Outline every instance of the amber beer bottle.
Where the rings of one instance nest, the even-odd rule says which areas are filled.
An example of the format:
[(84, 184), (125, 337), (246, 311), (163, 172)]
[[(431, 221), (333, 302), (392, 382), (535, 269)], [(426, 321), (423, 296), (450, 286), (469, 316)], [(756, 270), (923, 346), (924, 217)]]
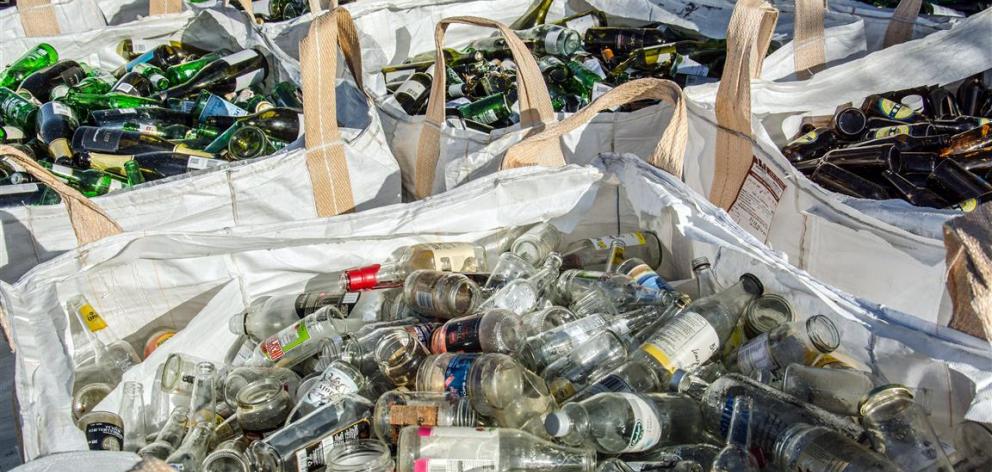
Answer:
[(880, 95), (871, 95), (864, 100), (861, 109), (868, 116), (879, 117), (898, 121), (906, 123), (913, 123), (923, 121), (926, 119), (922, 114), (918, 113), (908, 106), (902, 103), (891, 100)]
[(836, 132), (831, 128), (817, 128), (794, 140), (784, 147), (782, 151), (786, 158), (793, 162), (798, 162), (813, 159), (822, 155), (827, 151), (837, 145), (838, 137)]
[(867, 117), (863, 111), (854, 107), (846, 107), (839, 110), (833, 117), (831, 121), (831, 126), (840, 138), (847, 140), (856, 140), (863, 136), (867, 128)]
[(898, 155), (899, 151), (894, 145), (888, 144), (883, 145), (848, 148), (835, 149), (828, 152), (822, 157), (824, 161), (848, 170), (859, 171), (869, 171), (883, 169), (887, 168), (891, 159)]
[(889, 198), (888, 192), (885, 188), (858, 175), (828, 162), (822, 162), (813, 173), (811, 177), (813, 181), (830, 190), (854, 197), (881, 200)]
[(951, 159), (944, 159), (935, 166), (930, 178), (950, 197), (956, 198), (959, 202), (979, 197), (992, 192), (992, 185), (980, 177), (962, 167), (959, 163)]
[(983, 125), (962, 133), (957, 134), (951, 137), (947, 146), (940, 150), (940, 157), (946, 157), (992, 146), (992, 124), (987, 124)]
[(944, 208), (948, 206), (948, 202), (934, 192), (925, 187), (920, 187), (914, 184), (903, 176), (889, 170), (882, 171), (882, 177), (886, 180), (902, 195), (904, 199), (917, 206), (936, 208)]

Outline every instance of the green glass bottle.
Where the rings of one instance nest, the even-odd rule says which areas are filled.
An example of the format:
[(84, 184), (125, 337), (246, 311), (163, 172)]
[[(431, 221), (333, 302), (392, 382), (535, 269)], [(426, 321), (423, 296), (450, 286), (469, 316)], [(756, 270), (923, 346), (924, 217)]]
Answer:
[(233, 160), (239, 160), (250, 159), (265, 156), (271, 154), (286, 145), (271, 139), (262, 129), (252, 126), (246, 126), (238, 128), (231, 137), (228, 143), (228, 157)]
[(0, 127), (0, 143), (6, 143), (7, 139), (7, 133), (5, 128), (4, 127)]
[(277, 83), (272, 89), (271, 94), (272, 101), (277, 107), (290, 108), (298, 110), (302, 110), (303, 108), (301, 92), (298, 86), (291, 82), (286, 81)]
[(124, 163), (123, 167), (128, 186), (132, 187), (145, 182), (145, 180), (138, 162), (132, 159)]
[(74, 93), (70, 92), (65, 98), (66, 102), (75, 108), (89, 110), (94, 110), (116, 108), (135, 108), (143, 106), (151, 106), (158, 105), (159, 101), (150, 98), (133, 96), (119, 93), (110, 93), (101, 95), (82, 93)]
[(169, 79), (165, 76), (163, 71), (154, 65), (143, 63), (135, 66), (132, 72), (135, 72), (141, 75), (150, 81), (153, 89), (159, 91), (169, 88), (170, 84)]
[(177, 42), (170, 41), (170, 43), (160, 45), (138, 56), (126, 64), (122, 69), (118, 75), (123, 75), (123, 73), (132, 71), (137, 64), (147, 63), (153, 65), (162, 69), (166, 69), (173, 65), (178, 64), (188, 59), (204, 53)]
[(574, 79), (579, 81), (586, 89), (592, 90), (596, 85), (598, 83), (602, 82), (603, 78), (579, 62), (573, 60), (569, 60), (566, 65), (571, 72)]
[[(96, 94), (104, 94), (109, 93), (118, 80), (110, 74), (104, 72), (99, 74), (90, 76), (84, 79), (74, 86), (66, 90), (66, 96), (70, 91), (79, 93)], [(53, 90), (52, 94), (54, 99), (56, 92)]]
[(208, 54), (193, 60), (188, 61), (172, 66), (165, 70), (166, 77), (171, 84), (180, 84), (185, 82), (191, 78), (205, 66), (221, 58), (221, 53), (216, 52), (212, 52)]
[(159, 100), (186, 96), (204, 90), (219, 94), (224, 94), (241, 90), (262, 82), (268, 73), (268, 65), (264, 57), (257, 49), (246, 49), (223, 57), (205, 66), (185, 82), (174, 86), (157, 94)]
[(510, 29), (519, 30), (528, 29), (541, 24), (544, 24), (550, 8), (555, 0), (535, 0), (533, 4), (519, 17), (509, 25)]
[(491, 126), (508, 120), (512, 113), (505, 94), (498, 93), (483, 98), (474, 102), (457, 107), (458, 114), (465, 119)]
[(37, 71), (54, 64), (58, 61), (58, 55), (56, 50), (50, 45), (46, 43), (39, 43), (36, 47), (26, 52), (0, 72), (0, 87), (15, 88), (28, 76)]
[(47, 168), (57, 177), (78, 190), (85, 196), (90, 197), (94, 197), (103, 195), (113, 191), (123, 189), (128, 187), (127, 182), (108, 173), (93, 169), (77, 169), (59, 164), (55, 164), (45, 161), (39, 161), (43, 166)]
[(670, 67), (673, 59), (676, 55), (676, 46), (673, 44), (663, 44), (633, 50), (625, 60), (621, 62), (610, 71), (611, 77), (619, 77), (631, 67), (644, 70), (653, 70), (665, 68), (666, 66)]
[(23, 96), (5, 87), (0, 87), (0, 117), (4, 122), (18, 127), (22, 129), (29, 135), (33, 134), (35, 123), (35, 115), (39, 108)]
[(582, 48), (582, 38), (576, 31), (552, 24), (545, 24), (527, 30), (517, 31), (518, 36), (539, 56), (548, 55), (553, 55), (561, 57), (569, 57)]
[(547, 83), (552, 83), (563, 84), (571, 78), (571, 73), (570, 69), (562, 60), (555, 56), (543, 56), (538, 62), (539, 68)]

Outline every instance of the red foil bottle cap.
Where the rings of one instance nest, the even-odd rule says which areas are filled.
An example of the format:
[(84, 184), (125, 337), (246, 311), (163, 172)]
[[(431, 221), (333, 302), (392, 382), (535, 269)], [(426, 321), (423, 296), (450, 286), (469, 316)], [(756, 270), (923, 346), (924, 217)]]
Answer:
[(380, 263), (368, 266), (362, 267), (346, 271), (348, 286), (348, 291), (354, 291), (372, 289), (377, 285), (377, 275), (381, 267)]

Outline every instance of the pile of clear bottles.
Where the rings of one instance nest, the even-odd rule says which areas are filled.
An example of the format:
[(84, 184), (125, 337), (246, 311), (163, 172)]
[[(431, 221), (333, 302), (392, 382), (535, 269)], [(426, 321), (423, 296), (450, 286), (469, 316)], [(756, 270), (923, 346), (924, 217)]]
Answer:
[[(122, 380), (124, 372), (142, 359), (125, 340), (105, 345), (94, 333), (107, 325), (82, 295), (70, 299), (68, 309), (81, 325), (94, 355), (76, 370), (72, 412), (91, 449), (133, 451), (150, 461), (160, 460), (180, 471), (398, 471), (402, 472), (575, 471), (990, 471), (992, 427), (964, 421), (952, 451), (949, 438), (939, 438), (911, 391), (859, 366), (840, 350), (842, 332), (826, 315), (796, 313), (786, 297), (766, 292), (757, 276), (739, 273), (737, 280), (719, 281), (707, 258), (692, 260), (693, 279), (672, 284), (657, 274), (664, 250), (655, 233), (642, 231), (571, 242), (550, 224), (504, 231), (481, 242), (424, 243), (398, 249), (386, 262), (317, 276), (303, 293), (260, 297), (230, 319), (229, 328), (238, 337), (221, 363), (174, 351), (159, 367), (150, 385)], [(100, 402), (122, 383), (119, 411), (100, 411)], [(158, 332), (149, 337), (145, 357), (174, 333)]]

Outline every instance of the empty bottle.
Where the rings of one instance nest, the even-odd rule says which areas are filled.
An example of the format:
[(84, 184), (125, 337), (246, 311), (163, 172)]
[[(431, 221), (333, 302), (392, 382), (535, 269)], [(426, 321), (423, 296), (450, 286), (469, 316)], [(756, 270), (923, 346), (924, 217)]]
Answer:
[(190, 471), (198, 472), (202, 470), (202, 464), (208, 452), (213, 433), (214, 424), (202, 422), (193, 426), (180, 445), (173, 453), (169, 455), (165, 462), (174, 469), (185, 472)]
[(215, 424), (217, 418), (216, 389), (217, 375), (215, 366), (209, 362), (201, 362), (196, 365), (196, 372), (191, 395), (190, 412), (190, 421), (192, 424), (203, 423)]
[(773, 462), (785, 472), (823, 471), (866, 472), (895, 472), (903, 470), (884, 457), (852, 440), (846, 436), (826, 427), (799, 423), (790, 425), (781, 433), (774, 446)]
[(404, 285), (404, 298), (411, 308), (425, 315), (446, 319), (457, 318), (471, 313), (480, 302), (480, 292), (478, 286), (470, 279), (462, 274), (423, 270), (413, 271), (408, 277)]
[[(624, 258), (639, 258), (652, 267), (660, 266), (662, 258), (662, 246), (659, 239), (653, 232), (645, 231), (638, 231), (619, 235), (579, 240), (569, 245), (562, 254), (563, 262), (562, 269), (575, 269), (580, 268), (598, 270), (602, 269), (613, 256), (618, 259), (611, 261), (615, 264), (620, 264)], [(618, 242), (622, 249), (618, 251), (610, 251)]]
[(449, 320), (432, 334), (431, 351), (436, 354), (448, 352), (484, 352), (511, 353), (515, 351), (522, 338), (520, 337), (522, 328), (519, 318), (511, 311), (500, 309), (493, 309), (477, 314)]
[(149, 443), (138, 451), (138, 455), (154, 457), (165, 461), (181, 444), (187, 433), (188, 427), (188, 422), (189, 408), (182, 406), (176, 406), (171, 412), (164, 426), (158, 431), (154, 441)]
[(815, 315), (802, 322), (796, 322), (784, 324), (747, 342), (730, 359), (728, 369), (750, 375), (762, 370), (774, 374), (778, 373), (790, 363), (797, 363), (811, 365), (820, 355), (832, 352), (840, 345), (840, 334), (833, 322), (824, 315)]
[(58, 53), (49, 43), (40, 43), (33, 48), (28, 50), (19, 57), (4, 68), (0, 73), (0, 87), (16, 87), (27, 77), (35, 72), (51, 65), (58, 61)]
[(739, 396), (734, 398), (732, 414), (729, 420), (728, 432), (726, 436), (726, 445), (714, 459), (711, 472), (755, 472), (760, 469), (757, 461), (750, 451), (751, 410), (753, 401), (746, 397)]
[(325, 462), (328, 472), (393, 472), (395, 464), (388, 446), (380, 441), (369, 439), (364, 439), (356, 441), (338, 443), (325, 452)]
[(561, 304), (566, 305), (573, 303), (594, 290), (598, 290), (611, 302), (620, 307), (644, 305), (655, 305), (668, 306), (674, 304), (681, 295), (670, 290), (660, 290), (639, 285), (628, 276), (620, 274), (595, 271), (577, 270), (572, 269), (563, 272), (554, 286), (555, 296)]
[(84, 432), (87, 443), (90, 450), (109, 451), (123, 451), (124, 427), (123, 420), (116, 414), (103, 411), (91, 411), (82, 416), (76, 423), (77, 427)]
[(836, 414), (848, 416), (856, 416), (859, 412), (859, 404), (875, 386), (875, 380), (870, 374), (852, 369), (833, 369), (812, 367), (800, 364), (790, 364), (785, 368), (782, 378), (781, 387), (782, 391), (797, 398)]
[(293, 371), (285, 368), (271, 367), (251, 367), (243, 366), (234, 368), (227, 373), (223, 383), (224, 401), (232, 406), (237, 406), (237, 396), (244, 387), (253, 382), (266, 378), (276, 381), (288, 392), (297, 392), (301, 384), (300, 377)]
[(120, 416), (124, 423), (124, 434), (123, 451), (135, 452), (146, 445), (146, 436), (148, 432), (146, 425), (146, 414), (142, 386), (140, 382), (128, 381), (123, 383), (123, 394), (120, 409)]
[(559, 446), (523, 431), (513, 429), (495, 428), (439, 427), (419, 427), (411, 426), (403, 429), (400, 434), (397, 457), (398, 472), (411, 472), (441, 470), (481, 470), (497, 472), (505, 472), (523, 470), (549, 472), (592, 472), (596, 465), (596, 454), (593, 450)]
[(529, 313), (525, 314), (521, 317), (522, 329), (521, 333), (524, 338), (528, 338), (576, 320), (578, 317), (566, 308), (558, 306), (549, 306), (549, 307), (533, 311)]
[(879, 387), (872, 391), (860, 406), (861, 419), (875, 450), (883, 453), (904, 471), (934, 471), (953, 472), (953, 467), (946, 455), (924, 409), (913, 400), (913, 395), (906, 387), (892, 384)]
[(241, 389), (237, 397), (237, 407), (236, 414), (238, 423), (244, 432), (262, 434), (271, 432), (280, 428), (288, 418), (293, 407), (293, 402), (289, 392), (284, 389), (282, 384), (271, 379), (262, 379), (253, 382)]
[(557, 251), (561, 243), (562, 235), (554, 226), (548, 223), (538, 223), (530, 228), (522, 235), (515, 239), (511, 247), (511, 252), (536, 266), (546, 260), (550, 253)]
[(348, 363), (340, 361), (333, 361), (319, 374), (301, 383), (296, 395), (297, 403), (289, 417), (290, 421), (297, 419), (310, 413), (320, 407), (335, 400), (337, 396), (361, 394), (368, 386), (368, 381), (364, 375)]
[(968, 420), (959, 423), (955, 429), (955, 446), (958, 452), (958, 457), (963, 458), (953, 466), (955, 471), (972, 472), (986, 471), (992, 469), (992, 429), (990, 425)]
[(653, 366), (647, 361), (631, 359), (600, 377), (592, 380), (587, 387), (581, 389), (570, 401), (581, 401), (603, 392), (649, 393), (659, 390), (663, 384)]
[(467, 398), (455, 397), (441, 393), (392, 390), (381, 395), (376, 402), (373, 423), (376, 436), (391, 445), (395, 445), (401, 429), (405, 426), (443, 426), (474, 427), (483, 423)]
[(482, 303), (481, 307), (486, 308), (490, 307), (508, 310), (517, 316), (520, 316), (531, 311), (538, 306), (540, 300), (545, 291), (558, 278), (561, 259), (557, 253), (551, 253), (547, 258), (541, 268), (529, 276), (517, 278), (508, 282), (496, 291), (489, 299)]
[(249, 472), (252, 470), (245, 454), (245, 450), (251, 441), (243, 436), (242, 437), (225, 441), (217, 446), (204, 460), (202, 467), (203, 472)]
[(79, 123), (74, 111), (66, 105), (57, 101), (51, 101), (41, 106), (38, 110), (36, 128), (40, 141), (47, 146), (49, 154), (54, 160), (70, 159), (73, 153), (69, 146), (69, 142), (75, 129)]
[(602, 393), (580, 402), (571, 402), (545, 417), (545, 426), (548, 433), (570, 447), (591, 446), (601, 453), (612, 454), (643, 452), (659, 446), (689, 442), (701, 433), (701, 416), (696, 402), (686, 396), (659, 394)]
[(329, 311), (332, 307), (326, 307), (307, 316), (266, 339), (260, 343), (247, 364), (251, 366), (276, 367), (291, 367), (320, 352), (322, 340), (342, 335), (336, 328)]

